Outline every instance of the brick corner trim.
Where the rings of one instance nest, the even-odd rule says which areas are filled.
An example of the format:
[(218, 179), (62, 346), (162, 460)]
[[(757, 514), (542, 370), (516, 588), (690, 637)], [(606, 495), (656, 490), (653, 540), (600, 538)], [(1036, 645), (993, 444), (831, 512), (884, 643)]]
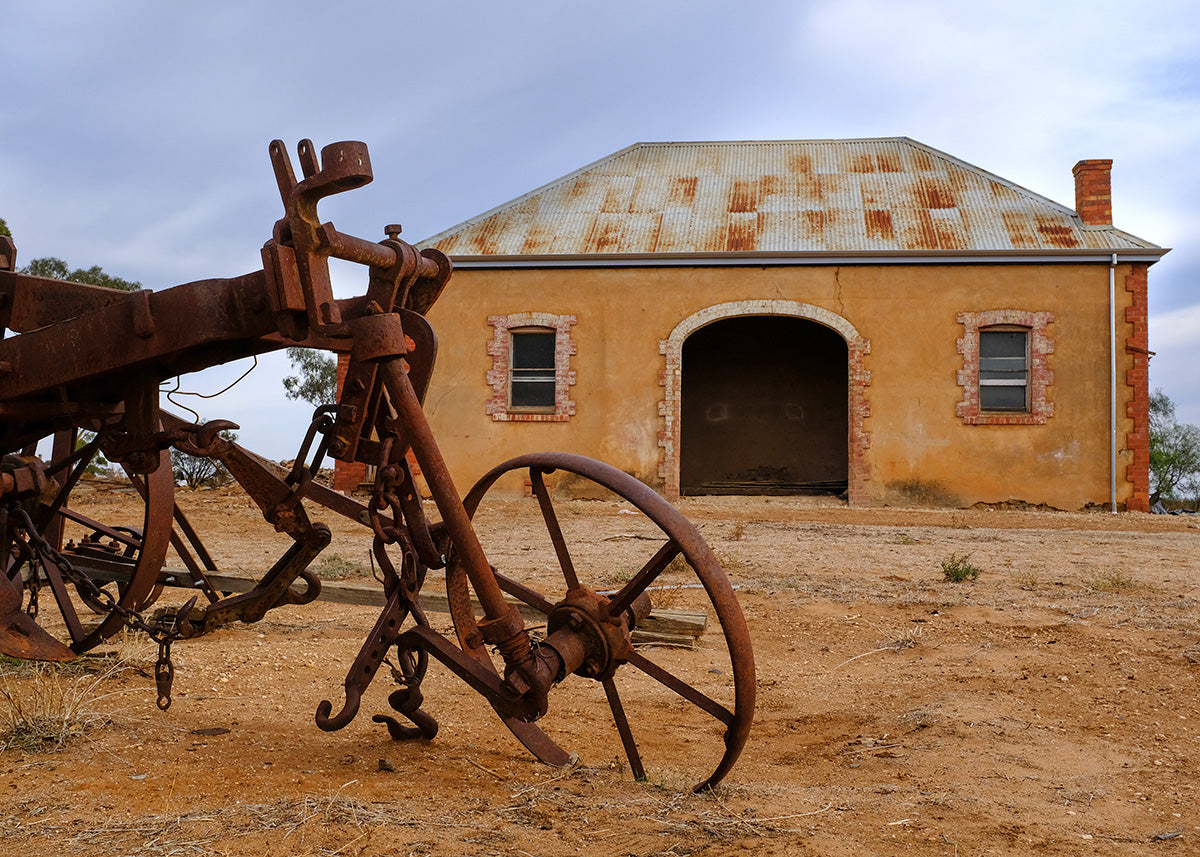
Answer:
[(1131, 459), (1126, 469), (1126, 480), (1133, 489), (1124, 506), (1129, 511), (1150, 512), (1149, 459), (1149, 362), (1150, 358), (1148, 328), (1148, 264), (1134, 264), (1125, 281), (1125, 290), (1131, 294), (1131, 302), (1124, 312), (1130, 333), (1125, 340), (1125, 350), (1131, 359), (1131, 367), (1126, 372), (1127, 399), (1126, 415), (1132, 422), (1131, 430), (1126, 434), (1125, 447), (1129, 452)]

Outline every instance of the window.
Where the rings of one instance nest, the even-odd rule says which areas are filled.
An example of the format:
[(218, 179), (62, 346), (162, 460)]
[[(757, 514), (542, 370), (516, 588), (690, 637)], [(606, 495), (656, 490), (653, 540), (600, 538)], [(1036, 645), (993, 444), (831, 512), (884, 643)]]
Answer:
[(970, 425), (1043, 425), (1054, 413), (1054, 404), (1048, 400), (1048, 389), (1053, 382), (1053, 373), (1049, 367), (1049, 356), (1054, 352), (1054, 341), (1048, 330), (1054, 319), (1053, 313), (1017, 310), (991, 310), (977, 313), (958, 313), (957, 320), (964, 328), (963, 336), (958, 341), (958, 350), (962, 357), (962, 367), (956, 375), (963, 394), (956, 411), (964, 423)]
[(486, 411), (496, 421), (567, 421), (575, 412), (575, 403), (569, 398), (570, 388), (575, 382), (575, 373), (570, 368), (570, 360), (577, 348), (571, 336), (571, 327), (576, 324), (576, 316), (533, 312), (488, 317), (494, 329), (488, 352), (493, 362), (487, 377), (491, 392)]
[(982, 411), (1028, 411), (1028, 345), (1029, 331), (1025, 329), (1002, 329), (988, 328), (979, 331), (979, 404)]
[(556, 378), (555, 355), (556, 331), (535, 328), (531, 329), (510, 330), (510, 369), (509, 410), (527, 409), (553, 412), (555, 405)]

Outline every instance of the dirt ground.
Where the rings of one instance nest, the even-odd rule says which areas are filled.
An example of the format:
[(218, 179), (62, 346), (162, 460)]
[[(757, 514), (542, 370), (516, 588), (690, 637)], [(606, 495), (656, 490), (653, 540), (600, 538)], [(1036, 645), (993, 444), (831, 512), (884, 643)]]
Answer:
[[(535, 762), (479, 697), (437, 664), (424, 682), (425, 707), (442, 725), (434, 741), (392, 742), (369, 715), (387, 711), (388, 676), (380, 674), (352, 725), (328, 734), (314, 726), (315, 706), (324, 698), (340, 709), (345, 672), (376, 618), (377, 609), (324, 603), (278, 609), (257, 625), (240, 625), (176, 645), (174, 703), (165, 714), (154, 707), (153, 648), (135, 639), (113, 641), (114, 656), (90, 661), (141, 664), (98, 682), (103, 697), (88, 702), (95, 726), (55, 751), (6, 747), (0, 754), (0, 853), (28, 855), (639, 855), (973, 855), (1200, 854), (1199, 518), (991, 510), (849, 509), (829, 499), (701, 498), (682, 502), (736, 584), (754, 643), (758, 697), (755, 725), (739, 764), (715, 792), (691, 793), (721, 749), (711, 726), (692, 726), (690, 707), (639, 674), (618, 673), (627, 712), (648, 766), (648, 781), (633, 781), (595, 683), (573, 676), (552, 694), (547, 729), (579, 762), (560, 771)], [(600, 584), (619, 585), (655, 546), (643, 521), (626, 503), (570, 500), (560, 506), (578, 564)], [(182, 492), (181, 502), (228, 568), (261, 572), (286, 546), (237, 490)], [(491, 504), (478, 518), (493, 565), (544, 586), (553, 563), (532, 499)], [(720, 637), (712, 620), (698, 650), (654, 648), (646, 655), (721, 692), (730, 678), (720, 665)], [(323, 568), (352, 573), (366, 561), (367, 530), (326, 513), (335, 535)], [(112, 522), (130, 505), (128, 496), (102, 490), (86, 498), (85, 511)], [(704, 610), (704, 595), (681, 577), (655, 596), (672, 606)], [(10, 664), (4, 688), (18, 695), (50, 680)], [(941, 564), (953, 556), (980, 570), (977, 580), (946, 582)], [(449, 616), (431, 613), (433, 628), (450, 633)]]

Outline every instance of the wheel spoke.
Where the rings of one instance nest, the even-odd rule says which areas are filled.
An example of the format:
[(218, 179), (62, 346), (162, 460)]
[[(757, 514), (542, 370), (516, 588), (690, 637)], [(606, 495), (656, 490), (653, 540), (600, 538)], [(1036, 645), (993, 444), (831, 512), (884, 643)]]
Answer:
[[(73, 643), (77, 643), (85, 637), (85, 632), (74, 605), (70, 598), (58, 566), (48, 557), (41, 557), (41, 567), (45, 573), (53, 595), (58, 606), (63, 620)], [(37, 564), (31, 564), (31, 574), (37, 574)]]
[(559, 524), (543, 478), (543, 470), (535, 467), (530, 469), (532, 489), (537, 498), (548, 531), (569, 589), (577, 588), (579, 583), (573, 563)]
[(494, 572), (499, 586), (502, 591), (516, 598), (525, 604), (548, 616), (553, 609), (555, 605), (534, 589), (503, 575), (498, 572)]
[(211, 583), (206, 572), (219, 572), (218, 567), (197, 533), (176, 503), (173, 515), (176, 526), (172, 528), (170, 543), (191, 574), (194, 581), (198, 583), (211, 604), (220, 599), (220, 594)]
[(630, 764), (631, 770), (636, 780), (641, 781), (646, 779), (645, 770), (628, 722), (614, 679), (611, 676), (603, 680), (603, 686), (617, 729)]
[(106, 525), (94, 519), (65, 507), (59, 510), (59, 514), (64, 518), (79, 524), (107, 538), (134, 549), (141, 549), (141, 539), (134, 537), (129, 528), (114, 528)]
[(734, 715), (725, 707), (638, 653), (634, 651), (628, 658), (628, 663), (636, 667), (696, 706), (728, 726), (734, 722)]
[(615, 595), (609, 600), (609, 615), (621, 616), (645, 590), (680, 553), (680, 547), (672, 540), (663, 545), (638, 573)]

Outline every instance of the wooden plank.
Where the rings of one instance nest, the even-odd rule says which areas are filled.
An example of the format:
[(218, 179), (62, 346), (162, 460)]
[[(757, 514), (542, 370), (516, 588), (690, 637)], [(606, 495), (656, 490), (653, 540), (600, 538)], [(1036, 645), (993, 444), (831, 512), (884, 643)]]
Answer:
[[(673, 609), (656, 609), (634, 630), (633, 643), (657, 643), (673, 645), (694, 646), (706, 629), (708, 613)], [(319, 600), (337, 603), (382, 607), (386, 603), (382, 587), (379, 583), (366, 584), (345, 580), (322, 580)], [(215, 588), (224, 592), (247, 592), (258, 582), (251, 578), (237, 575), (209, 573), (208, 578)], [(427, 585), (421, 592), (421, 604), (428, 612), (449, 613), (448, 597), (434, 585)], [(538, 622), (544, 621), (545, 615), (524, 604), (508, 598), (517, 607), (525, 619)], [(170, 570), (172, 574), (185, 578), (189, 576), (186, 571)], [(435, 579), (428, 584), (437, 584)]]

